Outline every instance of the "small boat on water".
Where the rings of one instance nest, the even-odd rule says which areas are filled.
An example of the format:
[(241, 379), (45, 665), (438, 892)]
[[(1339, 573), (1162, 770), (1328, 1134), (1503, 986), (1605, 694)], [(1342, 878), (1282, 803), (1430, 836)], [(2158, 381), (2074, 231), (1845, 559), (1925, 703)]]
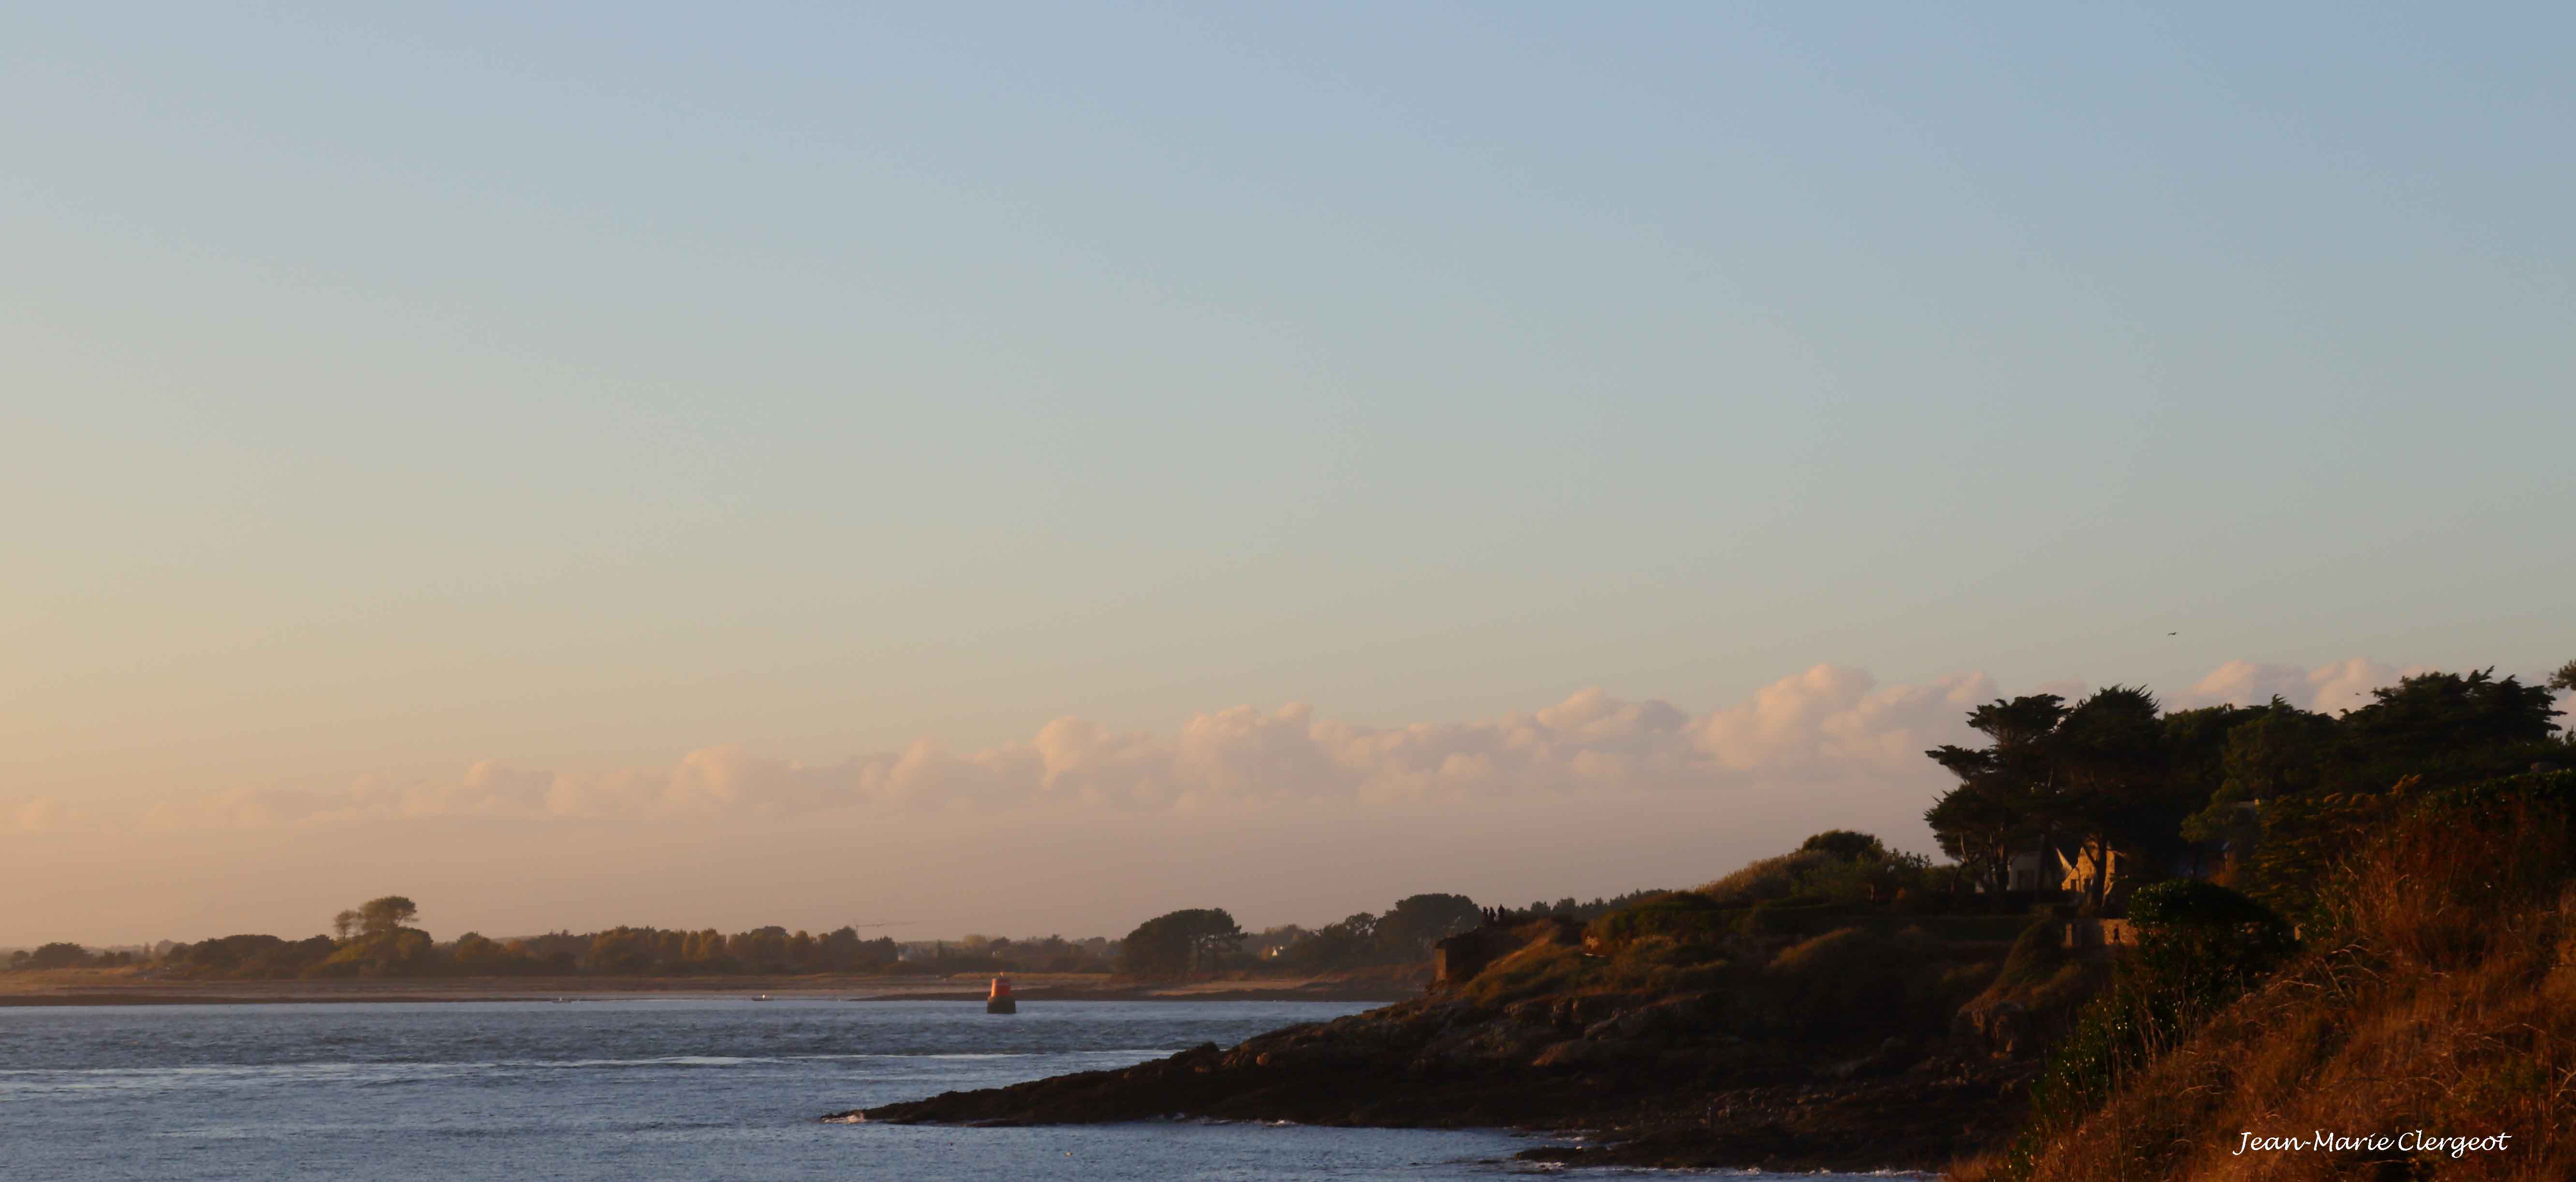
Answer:
[(986, 1013), (991, 1014), (1016, 1014), (1016, 1002), (1007, 976), (997, 974), (992, 980), (990, 993), (986, 1005)]

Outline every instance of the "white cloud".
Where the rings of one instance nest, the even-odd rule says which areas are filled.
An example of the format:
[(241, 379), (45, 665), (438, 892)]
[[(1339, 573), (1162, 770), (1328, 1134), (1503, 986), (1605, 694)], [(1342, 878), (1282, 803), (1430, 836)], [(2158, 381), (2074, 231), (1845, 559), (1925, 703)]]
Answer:
[[(1877, 801), (1889, 815), (1906, 815), (1943, 782), (1923, 751), (1946, 742), (1974, 742), (1963, 716), (1999, 691), (1982, 673), (1883, 688), (1861, 669), (1821, 665), (1766, 686), (1741, 703), (1694, 715), (1661, 700), (1624, 700), (1594, 687), (1539, 710), (1480, 720), (1375, 727), (1321, 717), (1303, 703), (1270, 710), (1241, 706), (1196, 715), (1171, 735), (1119, 731), (1071, 716), (1051, 721), (1028, 740), (958, 754), (924, 738), (901, 750), (812, 765), (767, 758), (731, 745), (690, 751), (669, 767), (563, 774), (480, 762), (452, 780), (403, 784), (370, 778), (331, 793), (248, 788), (163, 804), (146, 819), (161, 827), (256, 827), (423, 817), (713, 819), (772, 819), (835, 811), (886, 813), (1076, 810), (1199, 812), (1338, 800), (1353, 808), (1693, 792), (1720, 801), (1786, 791)], [(2208, 674), (2175, 704), (2256, 703), (2278, 694), (2313, 709), (2348, 709), (2400, 675), (2391, 667), (2357, 658), (2311, 669), (2232, 660)], [(2046, 688), (2075, 698), (2082, 686), (2068, 682)]]
[(2201, 680), (2179, 704), (2196, 706), (2224, 704), (2261, 705), (2276, 695), (2296, 706), (2333, 714), (2368, 704), (2371, 690), (2395, 684), (2402, 677), (2426, 671), (2420, 667), (2403, 670), (2359, 657), (2307, 669), (2292, 665), (2262, 664), (2239, 659), (2225, 663)]
[(0, 833), (34, 834), (65, 831), (86, 827), (86, 817), (78, 811), (51, 797), (38, 797), (0, 803)]
[(960, 754), (923, 739), (903, 750), (821, 765), (792, 764), (726, 745), (689, 752), (670, 767), (598, 773), (551, 773), (478, 762), (454, 780), (404, 784), (369, 778), (329, 793), (247, 787), (161, 805), (147, 819), (156, 827), (250, 827), (423, 817), (594, 818), (776, 817), (839, 809), (890, 811), (1067, 808), (1192, 811), (1339, 798), (1360, 804), (1678, 791), (1721, 792), (1770, 781), (1877, 778), (1923, 771), (1922, 749), (1963, 737), (1962, 714), (1995, 691), (1981, 674), (1881, 689), (1862, 670), (1819, 666), (1764, 688), (1748, 702), (1695, 717), (1662, 700), (1628, 701), (1591, 688), (1537, 711), (1475, 721), (1376, 727), (1317, 717), (1309, 706), (1237, 707), (1196, 715), (1172, 735), (1118, 732), (1076, 717), (1050, 721), (1029, 740)]

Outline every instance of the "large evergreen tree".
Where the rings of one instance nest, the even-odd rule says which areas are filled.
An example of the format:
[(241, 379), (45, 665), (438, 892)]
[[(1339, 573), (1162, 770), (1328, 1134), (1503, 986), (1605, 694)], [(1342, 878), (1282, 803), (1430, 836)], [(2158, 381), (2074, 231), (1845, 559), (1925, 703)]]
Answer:
[(1172, 977), (1214, 970), (1239, 949), (1246, 934), (1225, 909), (1184, 909), (1147, 920), (1127, 936), (1121, 945), (1119, 971), (1135, 977)]

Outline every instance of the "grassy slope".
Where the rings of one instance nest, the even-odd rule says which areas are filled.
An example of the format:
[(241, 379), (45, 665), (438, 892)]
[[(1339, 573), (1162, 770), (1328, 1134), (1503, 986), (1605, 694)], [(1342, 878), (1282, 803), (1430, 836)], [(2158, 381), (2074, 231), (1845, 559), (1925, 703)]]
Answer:
[[(2121, 1085), (2116, 1099), (2046, 1146), (2031, 1176), (2043, 1182), (2136, 1182), (2161, 1179), (2576, 1179), (2576, 855), (2565, 810), (2525, 807), (2483, 815), (2421, 816), (2389, 829), (2325, 885), (2333, 932), (2294, 964)], [(2513, 1135), (2508, 1150), (2459, 1156), (2382, 1151), (2237, 1153), (2242, 1135), (2311, 1138), (2320, 1130), (2340, 1134)], [(1971, 1164), (1959, 1176), (1972, 1179), (2004, 1172)]]

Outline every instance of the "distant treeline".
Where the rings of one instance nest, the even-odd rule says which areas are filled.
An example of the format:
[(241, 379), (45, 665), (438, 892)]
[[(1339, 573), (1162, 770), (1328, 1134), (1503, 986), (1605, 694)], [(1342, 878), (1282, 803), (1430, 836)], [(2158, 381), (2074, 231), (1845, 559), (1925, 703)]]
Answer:
[(1642, 891), (1607, 899), (1539, 901), (1522, 910), (1482, 908), (1465, 895), (1425, 893), (1398, 900), (1382, 914), (1362, 912), (1314, 929), (1292, 924), (1246, 934), (1224, 909), (1186, 909), (1148, 920), (1122, 940), (1052, 936), (1013, 939), (970, 935), (961, 940), (903, 944), (846, 927), (818, 934), (771, 926), (736, 932), (622, 926), (584, 934), (566, 931), (497, 940), (471, 931), (444, 943), (413, 924), (418, 908), (405, 896), (386, 896), (335, 916), (333, 934), (291, 939), (265, 934), (240, 934), (190, 943), (164, 943), (148, 953), (90, 951), (72, 943), (56, 943), (11, 955), (6, 967), (15, 970), (138, 966), (157, 975), (196, 979), (289, 979), (553, 976), (687, 976), (853, 974), (946, 975), (1009, 972), (1109, 973), (1152, 979), (1258, 972), (1318, 973), (1424, 962), (1435, 942), (1501, 915), (1563, 917), (1584, 922), (1659, 892)]
[(1117, 947), (1103, 938), (1078, 941), (1052, 936), (1019, 940), (982, 937), (906, 948), (889, 937), (865, 938), (851, 926), (819, 934), (770, 926), (732, 933), (622, 926), (592, 933), (561, 932), (498, 940), (470, 932), (444, 944), (411, 923), (418, 909), (406, 896), (385, 896), (335, 917), (335, 934), (293, 940), (261, 933), (163, 945), (148, 957), (121, 952), (93, 954), (75, 944), (57, 943), (11, 955), (10, 969), (140, 966), (159, 975), (195, 979), (287, 979), (533, 976), (675, 976), (845, 974), (947, 974), (1002, 971), (1109, 972)]
[(1583, 922), (1663, 891), (1640, 891), (1610, 899), (1538, 901), (1525, 910), (1481, 907), (1466, 895), (1425, 892), (1396, 901), (1384, 914), (1361, 912), (1316, 929), (1287, 924), (1247, 935), (1222, 908), (1184, 909), (1147, 920), (1118, 944), (1117, 971), (1133, 978), (1164, 978), (1258, 971), (1316, 973), (1422, 963), (1438, 941), (1500, 919), (1557, 916)]
[(13, 970), (30, 970), (91, 967), (121, 967), (139, 962), (134, 954), (121, 951), (92, 952), (80, 945), (66, 942), (47, 943), (35, 949), (14, 951), (8, 956), (7, 967)]
[(195, 979), (291, 979), (551, 976), (695, 976), (841, 974), (947, 975), (1010, 972), (1107, 973), (1150, 979), (1265, 972), (1320, 973), (1424, 963), (1436, 941), (1499, 918), (1561, 917), (1583, 923), (1664, 892), (1638, 891), (1611, 898), (1542, 900), (1521, 909), (1481, 907), (1464, 894), (1423, 893), (1398, 900), (1382, 914), (1362, 912), (1314, 929), (1292, 924), (1246, 934), (1222, 908), (1186, 909), (1147, 920), (1122, 940), (967, 936), (959, 941), (899, 943), (889, 937), (864, 937), (850, 926), (818, 934), (770, 926), (735, 933), (623, 926), (587, 933), (565, 931), (497, 940), (471, 931), (444, 943), (412, 924), (418, 907), (405, 896), (386, 896), (335, 916), (333, 934), (294, 940), (268, 934), (240, 934), (190, 943), (165, 943), (148, 952), (92, 952), (74, 943), (53, 943), (9, 956), (9, 970), (140, 967), (158, 975)]

